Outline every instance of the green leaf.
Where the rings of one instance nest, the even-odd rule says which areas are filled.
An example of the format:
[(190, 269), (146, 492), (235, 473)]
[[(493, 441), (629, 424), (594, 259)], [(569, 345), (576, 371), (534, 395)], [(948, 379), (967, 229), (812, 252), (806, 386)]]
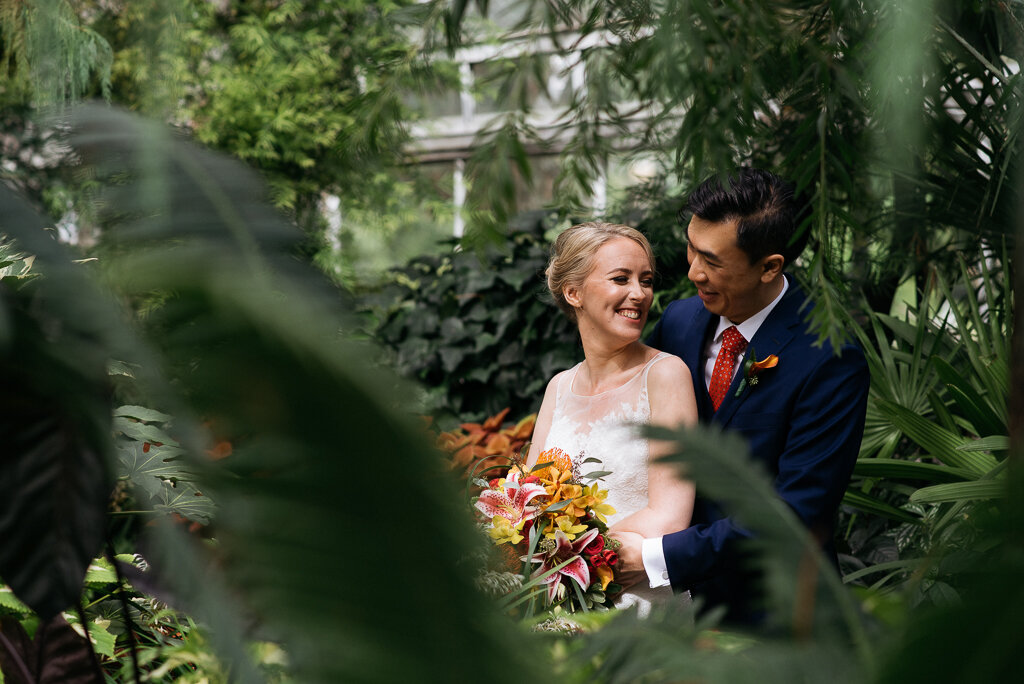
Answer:
[(941, 358), (933, 357), (932, 362), (941, 379), (947, 384), (947, 389), (956, 403), (979, 436), (985, 436), (1005, 434), (1007, 430), (1006, 424), (1001, 421), (999, 416), (966, 379), (947, 362)]
[(110, 620), (100, 619), (87, 622), (88, 628), (88, 632), (95, 652), (108, 658), (113, 659), (115, 658), (114, 648), (115, 650), (116, 637), (109, 630), (111, 624)]
[(98, 292), (60, 246), (49, 235), (44, 220), (5, 186), (0, 186), (0, 231), (19, 241), (19, 247), (36, 254), (36, 267), (45, 274), (18, 289), (0, 288), (0, 387), (0, 435), (4, 435), (0, 467), (0, 576), (22, 601), (47, 621), (78, 600), (86, 568), (101, 546), (105, 531), (105, 511), (112, 486), (107, 469), (107, 456), (110, 452), (110, 407), (106, 363), (116, 324), (112, 309), (95, 303)]
[(1010, 450), (1010, 440), (1008, 436), (1004, 435), (995, 435), (967, 442), (958, 448), (962, 451), (989, 451), (1004, 452)]
[(453, 373), (465, 357), (465, 351), (458, 347), (451, 348), (443, 347), (438, 350), (441, 357), (443, 370), (448, 373)]
[(969, 470), (944, 465), (878, 458), (862, 458), (857, 461), (854, 468), (854, 475), (858, 476), (876, 478), (924, 480), (935, 482), (947, 482), (977, 479), (977, 475)]
[(124, 405), (114, 409), (113, 414), (116, 417), (134, 418), (138, 421), (147, 422), (168, 423), (172, 421), (172, 416), (146, 407), (129, 405)]
[(166, 432), (157, 426), (133, 420), (120, 414), (113, 419), (113, 429), (129, 438), (142, 442), (157, 443), (167, 445), (174, 445), (178, 443)]
[(11, 588), (4, 585), (0, 585), (0, 607), (24, 615), (29, 615), (33, 614), (32, 609), (27, 606), (15, 596)]
[(865, 512), (906, 523), (915, 524), (920, 524), (924, 522), (920, 518), (860, 491), (849, 489), (843, 494), (843, 504), (856, 508)]
[(922, 488), (911, 495), (910, 501), (917, 503), (940, 503), (1005, 498), (1008, 493), (1006, 480), (998, 480), (979, 480), (970, 482), (943, 484)]
[(848, 584), (861, 578), (867, 576), (881, 572), (888, 572), (894, 570), (900, 570), (908, 572), (912, 572), (922, 564), (922, 559), (906, 559), (875, 564), (847, 574), (843, 576), (843, 582)]
[(135, 370), (132, 365), (126, 363), (121, 361), (111, 360), (113, 361), (108, 362), (108, 373), (111, 375), (119, 375), (131, 378), (135, 377)]
[(934, 603), (938, 606), (950, 606), (959, 605), (962, 601), (960, 596), (956, 590), (946, 582), (938, 581), (933, 581), (924, 594)]
[(881, 412), (890, 419), (892, 423), (933, 457), (948, 465), (969, 470), (980, 476), (986, 474), (996, 465), (996, 461), (992, 456), (979, 452), (965, 452), (958, 449), (967, 442), (962, 436), (944, 429), (921, 416), (895, 403), (876, 398), (875, 402)]
[(87, 584), (109, 584), (117, 581), (117, 574), (105, 559), (98, 559), (88, 567), (84, 581)]
[(118, 458), (122, 468), (121, 472), (134, 485), (143, 490), (156, 510), (177, 513), (191, 520), (205, 524), (211, 522), (216, 506), (208, 496), (204, 496), (193, 483), (196, 477), (195, 471), (179, 458), (182, 452), (179, 448), (150, 446), (147, 452), (141, 442), (122, 440), (117, 445)]
[[(256, 200), (263, 192), (255, 172), (105, 107), (89, 109), (87, 160), (96, 154), (103, 162), (96, 175), (117, 171), (121, 184), (108, 184), (110, 203), (122, 213), (103, 225), (113, 259), (109, 270), (127, 299), (153, 292), (174, 293), (165, 303), (148, 311), (143, 332), (160, 355), (160, 368), (184, 369), (166, 390), (183, 436), (197, 427), (179, 423), (192, 414), (221, 426), (240, 442), (230, 458), (212, 462), (188, 451), (176, 462), (151, 458), (127, 438), (117, 454), (137, 480), (164, 486), (163, 493), (198, 499), (189, 485), (217, 498), (216, 550), (158, 522), (153, 532), (159, 542), (147, 556), (193, 615), (207, 625), (219, 651), (239, 642), (239, 625), (249, 614), (280, 640), (289, 657), (289, 675), (298, 681), (414, 681), (425, 672), (441, 672), (452, 681), (486, 680), (496, 684), (542, 677), (540, 664), (520, 663), (513, 671), (495, 662), (451, 658), (451, 653), (525, 652), (523, 641), (473, 589), (470, 557), (480, 550), (470, 513), (410, 409), (416, 392), (376, 362), (371, 351), (338, 335), (354, 328), (337, 289), (295, 252), (302, 234)], [(353, 549), (372, 549), (381, 538), (400, 540), (408, 557), (433, 558), (429, 591), (394, 591), (423, 583), (422, 565), (394, 561), (388, 549), (368, 574), (353, 562)], [(246, 655), (230, 648), (224, 657), (237, 681), (261, 681)], [(396, 492), (417, 502), (416, 533), (408, 535), (409, 513), (405, 506), (379, 506)], [(472, 616), (438, 629), (440, 615)], [(401, 458), (401, 467), (383, 467), (385, 458)], [(167, 477), (170, 466), (181, 468), (186, 477)]]

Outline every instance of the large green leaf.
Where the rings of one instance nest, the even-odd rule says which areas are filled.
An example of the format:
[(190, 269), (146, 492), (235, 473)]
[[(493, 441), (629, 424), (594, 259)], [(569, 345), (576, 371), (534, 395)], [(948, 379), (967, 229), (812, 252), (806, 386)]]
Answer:
[(95, 656), (88, 641), (69, 625), (62, 615), (59, 614), (39, 623), (33, 636), (29, 637), (22, 624), (9, 616), (0, 617), (0, 631), (4, 638), (0, 645), (0, 664), (9, 684), (90, 684), (97, 681), (100, 674), (97, 670)]
[[(295, 678), (308, 682), (445, 680), (511, 682), (533, 674), (533, 664), (507, 668), (501, 659), (451, 658), (451, 653), (522, 652), (518, 636), (474, 590), (472, 556), (477, 550), (469, 513), (417, 422), (404, 413), (412, 390), (372, 362), (370, 350), (339, 338), (338, 329), (351, 328), (339, 293), (310, 266), (294, 259), (295, 230), (261, 203), (262, 188), (255, 176), (236, 163), (169, 137), (163, 129), (117, 111), (92, 107), (82, 114), (78, 143), (100, 179), (113, 172), (123, 184), (107, 183), (109, 206), (133, 209), (132, 213), (109, 216), (104, 239), (110, 251), (108, 279), (128, 298), (172, 292), (146, 314), (144, 332), (175, 377), (159, 405), (174, 416), (183, 466), (193, 470), (201, 490), (217, 502), (216, 559), (221, 571), (202, 578), (212, 560), (170, 531), (157, 558), (164, 577), (182, 578), (175, 588), (183, 602), (214, 627), (213, 634), (234, 633), (241, 620), (221, 613), (236, 596), (265, 632), (284, 644)], [(234, 445), (231, 457), (215, 462), (202, 456), (203, 442), (182, 417), (199, 415)], [(170, 463), (159, 460), (161, 446), (144, 453), (135, 446), (123, 454), (137, 476), (163, 481)]]
[(117, 443), (117, 451), (121, 475), (127, 477), (131, 483), (144, 493), (150, 504), (158, 510), (177, 513), (191, 520), (205, 524), (210, 523), (215, 511), (215, 505), (211, 498), (202, 493), (194, 483), (196, 478), (195, 469), (183, 458), (184, 450), (176, 446), (155, 446), (132, 440), (122, 440)]
[(967, 452), (960, 449), (967, 441), (964, 437), (943, 428), (931, 421), (897, 404), (877, 398), (875, 402), (883, 413), (901, 430), (911, 439), (924, 449), (929, 455), (948, 465), (966, 469), (980, 476), (990, 471), (998, 463), (991, 455), (980, 452)]
[(971, 482), (953, 483), (930, 486), (920, 489), (910, 496), (910, 501), (918, 503), (938, 503), (994, 499), (1007, 497), (1008, 491), (1007, 483), (1004, 479), (993, 480), (986, 479)]
[(966, 469), (943, 465), (893, 459), (873, 458), (862, 458), (856, 462), (853, 475), (875, 478), (902, 479), (921, 480), (935, 482), (949, 482), (976, 479), (977, 475)]
[[(941, 358), (935, 357), (933, 363), (941, 379), (948, 385), (947, 389), (978, 435), (983, 437), (993, 435), (1005, 434), (1007, 430), (1005, 422), (1001, 421), (999, 415), (968, 381), (947, 362)], [(999, 402), (1005, 401), (1005, 397), (998, 397)]]
[(94, 305), (95, 290), (45, 232), (43, 220), (4, 186), (0, 186), (0, 232), (23, 237), (19, 247), (36, 253), (35, 269), (44, 275), (13, 290), (0, 281), (0, 439), (3, 445), (0, 477), (0, 576), (23, 602), (48, 620), (78, 600), (86, 567), (102, 546), (105, 508), (113, 484), (107, 475), (110, 446), (110, 405), (106, 383), (105, 341), (109, 341), (110, 310)]
[(970, 441), (958, 448), (963, 451), (985, 451), (990, 452), (994, 451), (1005, 452), (1010, 449), (1010, 438), (1006, 435), (994, 435), (987, 437)]
[(916, 524), (921, 524), (922, 520), (920, 518), (868, 494), (864, 492), (848, 489), (843, 496), (843, 503), (863, 511), (901, 522)]

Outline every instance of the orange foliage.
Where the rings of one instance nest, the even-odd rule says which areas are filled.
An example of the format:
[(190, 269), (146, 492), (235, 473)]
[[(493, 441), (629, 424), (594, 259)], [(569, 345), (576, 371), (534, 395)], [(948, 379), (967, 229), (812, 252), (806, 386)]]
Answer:
[[(478, 475), (492, 466), (509, 466), (514, 459), (518, 459), (521, 451), (532, 435), (536, 419), (536, 414), (531, 414), (512, 426), (502, 428), (510, 409), (506, 408), (497, 414), (488, 418), (482, 423), (463, 423), (458, 429), (439, 434), (436, 443), (438, 448), (450, 455), (450, 467), (459, 472), (462, 477), (468, 477), (473, 469)], [(489, 471), (484, 475), (489, 479), (500, 475), (495, 471)]]

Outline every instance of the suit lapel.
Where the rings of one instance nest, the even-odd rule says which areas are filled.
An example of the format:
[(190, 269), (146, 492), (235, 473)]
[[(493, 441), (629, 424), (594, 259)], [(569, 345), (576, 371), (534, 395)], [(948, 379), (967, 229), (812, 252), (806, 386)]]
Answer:
[[(779, 367), (784, 363), (782, 351), (794, 336), (802, 315), (801, 308), (807, 300), (794, 282), (790, 279), (788, 292), (760, 327), (748, 345), (748, 349), (743, 361), (744, 366), (751, 355), (756, 355), (755, 360), (762, 360), (772, 354), (779, 356)], [(738, 398), (736, 394), (744, 378), (742, 367), (734, 379), (719, 409), (714, 415), (714, 422), (725, 426), (737, 410), (751, 393), (751, 388), (747, 385)]]
[(719, 317), (710, 313), (701, 305), (697, 310), (688, 328), (691, 334), (687, 335), (683, 343), (680, 356), (686, 365), (691, 369), (693, 383), (699, 416), (712, 416), (713, 410), (704, 377), (704, 353), (708, 338), (712, 333), (717, 324)]

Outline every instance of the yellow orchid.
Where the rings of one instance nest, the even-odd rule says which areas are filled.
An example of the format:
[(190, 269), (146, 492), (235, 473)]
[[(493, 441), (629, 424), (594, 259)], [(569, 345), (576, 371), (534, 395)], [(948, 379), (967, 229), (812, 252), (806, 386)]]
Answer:
[(492, 526), (488, 533), (497, 545), (505, 543), (517, 544), (524, 539), (521, 533), (525, 521), (521, 521), (514, 525), (507, 519), (499, 515), (492, 518)]
[(576, 484), (563, 484), (559, 487), (558, 494), (558, 500), (573, 500), (579, 497), (583, 492), (583, 486)]
[(551, 525), (545, 530), (545, 536), (549, 538), (554, 538), (559, 531), (563, 533), (570, 542), (579, 534), (587, 531), (587, 525), (577, 524), (575, 518), (567, 516), (558, 516), (553, 520)]
[(601, 522), (607, 523), (606, 515), (607, 516), (616, 514), (616, 509), (609, 504), (603, 503), (608, 496), (608, 490), (601, 490), (596, 482), (588, 486), (582, 487), (581, 495), (573, 500), (570, 508), (585, 510), (589, 508)]

